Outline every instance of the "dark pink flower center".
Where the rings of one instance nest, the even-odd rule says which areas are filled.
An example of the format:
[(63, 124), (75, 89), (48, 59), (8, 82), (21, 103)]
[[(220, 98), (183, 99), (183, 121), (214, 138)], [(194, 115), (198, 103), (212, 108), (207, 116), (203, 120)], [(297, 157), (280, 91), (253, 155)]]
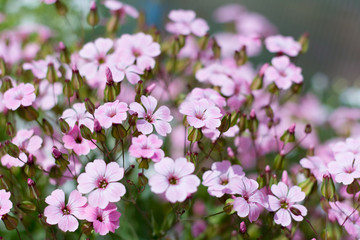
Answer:
[(104, 56), (99, 56), (97, 59), (99, 65), (103, 64), (107, 61), (106, 60)]
[(280, 202), (281, 208), (287, 209), (289, 207), (288, 203), (286, 199), (281, 199)]
[(62, 209), (62, 211), (64, 215), (67, 215), (71, 214), (71, 213), (70, 209), (66, 206), (65, 205)]
[(81, 144), (82, 142), (82, 136), (81, 138), (80, 134), (75, 138), (75, 142), (78, 144)]
[(344, 172), (350, 174), (354, 172), (355, 170), (356, 169), (352, 166), (346, 168), (345, 167)]
[(102, 216), (100, 215), (98, 216), (97, 216), (96, 220), (100, 221), (98, 222), (103, 222), (104, 220)]
[(149, 113), (145, 115), (145, 120), (149, 122), (149, 123), (153, 123), (154, 122), (154, 118), (153, 118), (152, 114), (149, 114)]
[(106, 189), (105, 188), (107, 187), (108, 183), (106, 179), (100, 179), (98, 183), (98, 188)]
[(136, 57), (138, 57), (142, 55), (142, 53), (140, 49), (136, 48), (132, 48), (132, 54)]
[(178, 180), (180, 180), (174, 176), (172, 176), (168, 178), (169, 184), (173, 185), (177, 185), (178, 184)]
[(14, 98), (17, 100), (22, 100), (24, 96), (23, 92), (21, 91), (17, 91), (15, 94)]

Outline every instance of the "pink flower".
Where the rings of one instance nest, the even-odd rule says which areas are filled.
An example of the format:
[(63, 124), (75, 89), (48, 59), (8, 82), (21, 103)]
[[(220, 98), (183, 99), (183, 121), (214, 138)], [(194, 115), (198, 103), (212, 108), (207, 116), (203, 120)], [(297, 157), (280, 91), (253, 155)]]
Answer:
[(186, 101), (200, 100), (200, 99), (204, 98), (213, 103), (220, 108), (224, 107), (226, 105), (226, 101), (224, 97), (223, 97), (216, 91), (210, 88), (202, 89), (204, 88), (194, 88), (187, 96)]
[(303, 201), (305, 197), (305, 193), (301, 191), (301, 188), (297, 186), (292, 186), (289, 191), (287, 184), (280, 182), (276, 185), (272, 185), (271, 190), (274, 195), (268, 195), (269, 202), (269, 206), (270, 210), (276, 212), (274, 219), (276, 224), (280, 224), (285, 227), (291, 225), (291, 217), (296, 221), (303, 221), (303, 216), (307, 216), (307, 210), (304, 206), (296, 203)]
[(31, 130), (26, 130), (22, 129), (17, 132), (16, 136), (12, 139), (12, 143), (18, 146), (20, 153), (19, 157), (21, 161), (19, 159), (12, 157), (11, 156), (7, 154), (3, 156), (2, 155), (1, 161), (2, 165), (8, 167), (8, 168), (13, 167), (22, 167), (27, 162), (28, 158), (26, 154), (35, 154), (41, 147), (43, 141), (39, 136), (33, 135), (35, 131)]
[(222, 115), (219, 108), (205, 99), (195, 101), (187, 102), (189, 101), (184, 102), (180, 105), (179, 112), (187, 116), (187, 120), (190, 126), (192, 126), (195, 128), (200, 128), (205, 127), (211, 129), (215, 129), (220, 126), (221, 122), (220, 117), (221, 119)]
[(156, 172), (149, 180), (149, 184), (151, 188), (151, 191), (157, 194), (165, 193), (165, 196), (167, 200), (173, 203), (178, 202), (182, 202), (191, 194), (196, 192), (197, 188), (200, 184), (200, 180), (197, 176), (192, 174), (195, 169), (194, 163), (189, 162), (184, 158), (179, 158), (174, 161), (173, 159), (166, 157), (159, 162), (154, 164), (154, 168)]
[(104, 6), (106, 7), (114, 13), (118, 13), (121, 20), (125, 15), (126, 14), (134, 18), (138, 18), (139, 14), (137, 10), (133, 7), (129, 5), (116, 0), (107, 0), (104, 2)]
[(276, 57), (272, 59), (272, 66), (270, 66), (266, 69), (264, 74), (265, 78), (266, 81), (271, 82), (275, 82), (276, 86), (280, 88), (281, 89), (289, 89), (293, 82), (298, 84), (302, 82), (303, 81), (303, 77), (301, 73), (301, 68), (296, 66), (290, 62), (290, 59), (286, 56), (279, 56), (281, 57)]
[(171, 132), (171, 127), (169, 123), (173, 118), (170, 114), (169, 108), (165, 106), (161, 106), (155, 111), (157, 105), (157, 101), (154, 97), (150, 96), (146, 97), (147, 96), (141, 96), (141, 101), (142, 105), (136, 102), (131, 103), (129, 106), (131, 111), (138, 113), (138, 119), (136, 125), (138, 130), (144, 134), (149, 134), (153, 132), (153, 125), (159, 135), (165, 136)]
[(117, 211), (117, 208), (115, 204), (111, 203), (110, 203), (105, 207), (107, 208), (102, 209), (98, 207), (93, 207), (89, 204), (85, 209), (85, 213), (84, 218), (88, 221), (93, 223), (94, 230), (101, 235), (105, 235), (110, 232), (114, 233), (115, 231), (119, 226), (119, 219), (121, 215), (121, 213)]
[(70, 149), (74, 151), (77, 155), (87, 155), (90, 151), (91, 150), (96, 148), (96, 145), (90, 141), (82, 138), (79, 127), (76, 124), (67, 134), (62, 137), (63, 143), (64, 141), (64, 146), (66, 149)]
[(79, 226), (78, 222), (76, 218), (80, 219), (84, 219), (83, 211), (87, 201), (86, 197), (84, 197), (76, 190), (74, 190), (70, 193), (69, 198), (67, 203), (65, 203), (65, 195), (63, 191), (64, 190), (56, 189), (44, 200), (49, 205), (44, 210), (44, 214), (46, 218), (46, 223), (53, 225), (57, 224), (60, 229), (65, 232), (67, 231), (74, 232)]
[(110, 128), (114, 122), (116, 124), (121, 124), (127, 117), (127, 112), (128, 108), (126, 103), (122, 102), (118, 102), (120, 101), (118, 100), (115, 101), (106, 103), (100, 106), (96, 109), (94, 114), (96, 119), (100, 122), (101, 126), (105, 128)]
[(57, 1), (59, 0), (42, 0), (42, 2), (46, 3), (44, 4), (50, 4), (48, 5), (53, 4)]
[(90, 85), (94, 87), (99, 86), (105, 86), (106, 80), (105, 75), (105, 71), (106, 67), (109, 63), (109, 57), (108, 52), (114, 46), (113, 40), (109, 39), (102, 38), (98, 38), (93, 42), (88, 43), (84, 45), (82, 49), (79, 51), (79, 55), (82, 61), (78, 65), (80, 73), (86, 77), (90, 81)]
[(201, 82), (209, 82), (214, 85), (217, 86), (221, 86), (225, 83), (231, 80), (230, 75), (231, 77), (231, 70), (227, 67), (219, 63), (212, 63), (210, 65), (198, 70), (195, 75), (197, 80)]
[(136, 158), (144, 158), (151, 159), (155, 162), (159, 162), (164, 156), (164, 153), (162, 149), (161, 151), (161, 147), (163, 143), (163, 141), (153, 134), (152, 134), (148, 136), (144, 135), (141, 135), (137, 137), (132, 138), (132, 143), (130, 147), (129, 146), (129, 151), (130, 155)]
[(298, 55), (301, 49), (301, 47), (300, 43), (296, 41), (291, 37), (285, 37), (280, 35), (276, 35), (274, 36), (270, 36), (265, 39), (265, 43), (266, 47), (270, 52), (275, 53), (283, 53), (288, 55), (289, 56), (294, 57)]
[(140, 75), (144, 73), (137, 65), (133, 65), (131, 61), (131, 63), (120, 62), (115, 60), (113, 61), (117, 63), (108, 67), (110, 68), (110, 69), (112, 73), (114, 82), (121, 82), (126, 76), (126, 78), (131, 84), (135, 84), (139, 82), (140, 80)]
[(2, 189), (0, 191), (0, 216), (2, 216), (10, 212), (10, 210), (13, 206), (12, 202), (10, 200), (11, 193), (10, 192), (6, 192), (6, 190)]
[(61, 76), (61, 72), (59, 70), (60, 64), (58, 60), (55, 57), (48, 55), (45, 59), (41, 59), (37, 61), (33, 61), (30, 63), (24, 63), (23, 65), (23, 69), (26, 70), (31, 70), (34, 76), (40, 79), (44, 79), (47, 77), (48, 67), (49, 64), (53, 64), (54, 67), (58, 76), (60, 77)]
[(244, 173), (240, 165), (233, 165), (232, 167), (230, 161), (226, 160), (220, 162), (216, 162), (211, 165), (211, 170), (207, 171), (203, 174), (203, 180), (202, 184), (208, 187), (208, 191), (211, 196), (221, 197), (225, 194), (231, 194), (232, 192), (229, 184), (234, 177), (239, 176), (244, 176)]
[(136, 64), (140, 70), (144, 70), (150, 68), (155, 68), (155, 62), (154, 57), (158, 56), (161, 52), (160, 49), (160, 45), (156, 42), (154, 42), (152, 36), (141, 32), (133, 35), (125, 34), (116, 42), (116, 54), (119, 54), (119, 58), (126, 59), (131, 63), (136, 62)]
[(63, 113), (61, 117), (62, 118), (68, 123), (70, 127), (74, 127), (76, 125), (82, 125), (82, 124), (86, 126), (92, 131), (94, 126), (93, 117), (91, 114), (86, 111), (85, 103), (77, 103), (73, 104), (72, 108), (66, 109)]
[(337, 220), (339, 224), (339, 225), (343, 225), (346, 230), (350, 235), (355, 237), (358, 236), (359, 232), (360, 219), (359, 212), (355, 209), (347, 204), (346, 202), (338, 202), (340, 201), (333, 202), (329, 202), (331, 208), (328, 213), (329, 217), (330, 220), (333, 221)]
[(264, 194), (258, 189), (259, 185), (255, 180), (249, 179), (245, 177), (237, 177), (237, 176), (230, 180), (230, 188), (232, 189), (233, 193), (241, 195), (240, 197), (236, 197), (233, 203), (233, 209), (237, 212), (238, 216), (243, 218), (247, 216), (249, 217), (249, 221), (252, 222), (257, 220), (263, 207), (268, 207), (268, 203), (266, 202), (266, 198)]
[(309, 156), (300, 160), (300, 164), (303, 168), (308, 169), (310, 170), (312, 174), (316, 177), (317, 180), (321, 181), (323, 180), (323, 176), (327, 171), (328, 170), (327, 166), (327, 162), (322, 157), (316, 156)]
[(107, 206), (109, 202), (118, 202), (121, 198), (126, 192), (125, 186), (117, 181), (122, 179), (124, 175), (124, 169), (119, 166), (116, 162), (112, 162), (106, 165), (105, 160), (97, 159), (92, 162), (88, 163), (85, 168), (85, 173), (80, 174), (78, 178), (78, 185), (77, 187), (80, 192), (84, 194), (90, 193), (88, 199), (89, 204), (93, 207), (98, 207), (103, 209)]
[(339, 153), (335, 154), (335, 160), (337, 161), (333, 161), (328, 164), (329, 172), (335, 176), (335, 181), (339, 183), (343, 183), (344, 185), (348, 185), (352, 183), (355, 179), (360, 177), (360, 155), (354, 155), (354, 153), (350, 152), (341, 152), (343, 153)]
[(360, 138), (348, 138), (344, 141), (341, 141), (331, 145), (330, 146), (332, 150), (336, 155), (336, 153), (345, 152), (352, 152), (355, 154), (360, 154)]
[(166, 30), (171, 33), (179, 35), (188, 35), (192, 33), (197, 36), (200, 37), (204, 36), (209, 29), (209, 27), (204, 19), (200, 18), (194, 18), (196, 17), (196, 13), (194, 11), (190, 10), (185, 10), (179, 9), (181, 10), (174, 10), (170, 11), (168, 18), (174, 22), (167, 23), (166, 26)]
[(63, 88), (62, 83), (58, 82), (51, 84), (45, 79), (40, 82), (39, 87), (39, 94), (36, 100), (36, 104), (35, 105), (40, 107), (41, 109), (45, 110), (49, 110), (55, 106), (58, 102), (58, 96), (62, 94), (63, 94)]
[(6, 108), (13, 110), (17, 109), (21, 106), (31, 106), (34, 101), (35, 101), (36, 97), (35, 93), (35, 89), (33, 85), (29, 83), (23, 84), (25, 83), (22, 83), (17, 86), (14, 87), (7, 90), (4, 94), (3, 102)]

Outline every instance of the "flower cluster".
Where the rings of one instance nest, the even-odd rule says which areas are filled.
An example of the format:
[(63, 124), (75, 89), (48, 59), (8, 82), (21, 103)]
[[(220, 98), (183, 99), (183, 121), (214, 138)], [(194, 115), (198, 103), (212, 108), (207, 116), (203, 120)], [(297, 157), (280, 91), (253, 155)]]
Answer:
[[(5, 134), (1, 135), (0, 156), (1, 160), (0, 181), (0, 214), (11, 239), (13, 229), (20, 236), (35, 232), (43, 232), (40, 238), (59, 239), (95, 238), (100, 235), (129, 239), (172, 238), (228, 239), (230, 235), (237, 239), (311, 239), (347, 239), (360, 237), (359, 201), (360, 185), (360, 140), (358, 136), (360, 113), (358, 109), (343, 108), (332, 110), (319, 102), (315, 96), (300, 94), (305, 79), (297, 60), (307, 51), (309, 39), (306, 33), (299, 40), (279, 34), (274, 26), (261, 15), (250, 12), (240, 5), (224, 6), (215, 11), (216, 22), (233, 24), (235, 31), (212, 34), (206, 21), (191, 10), (171, 10), (164, 28), (146, 27), (143, 15), (130, 5), (114, 0), (105, 0), (100, 9), (94, 0), (87, 12), (87, 23), (92, 29), (81, 29), (87, 38), (70, 41), (64, 36), (55, 36), (48, 28), (20, 29), (12, 29), (0, 34), (0, 127)], [(70, 13), (64, 0), (43, 0), (47, 8), (54, 8), (62, 19)], [(119, 34), (119, 26), (126, 24), (127, 16), (138, 20), (138, 32)], [(264, 52), (271, 57), (261, 64), (252, 63), (251, 58)], [(100, 18), (99, 10), (104, 10), (108, 19)], [(323, 136), (328, 129), (335, 137)], [(40, 35), (34, 43), (32, 34)]]

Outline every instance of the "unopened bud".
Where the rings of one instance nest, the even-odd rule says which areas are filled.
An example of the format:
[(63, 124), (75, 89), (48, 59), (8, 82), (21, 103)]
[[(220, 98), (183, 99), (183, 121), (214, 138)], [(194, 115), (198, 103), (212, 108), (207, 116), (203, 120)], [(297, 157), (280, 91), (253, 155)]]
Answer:
[(60, 128), (63, 133), (67, 133), (69, 132), (70, 128), (69, 124), (63, 119), (61, 118), (59, 118), (59, 122)]
[(92, 134), (90, 129), (86, 126), (82, 124), (80, 127), (80, 132), (82, 137), (87, 140), (92, 140)]
[(93, 115), (95, 111), (95, 106), (92, 101), (88, 98), (85, 98), (84, 103), (85, 101), (85, 107), (87, 111), (88, 112)]
[(97, 119), (94, 119), (94, 131), (97, 132), (101, 132), (102, 131), (102, 127), (100, 123)]
[(11, 138), (15, 137), (15, 130), (12, 123), (11, 122), (7, 122), (6, 127), (6, 134)]
[(59, 150), (58, 149), (58, 148), (54, 146), (52, 149), (52, 154), (55, 159), (57, 159), (61, 158), (62, 154), (63, 153)]
[(218, 44), (215, 38), (212, 39), (213, 42), (212, 47), (213, 55), (215, 59), (219, 59), (221, 55), (221, 48)]
[(99, 19), (96, 3), (95, 1), (92, 1), (90, 9), (90, 11), (87, 16), (87, 21), (89, 25), (93, 27), (97, 25), (99, 21)]
[(306, 134), (310, 134), (312, 132), (312, 128), (310, 124), (307, 124), (305, 127), (305, 132)]
[(335, 189), (336, 191), (335, 186), (330, 174), (328, 172), (323, 175), (323, 181), (321, 186), (321, 190), (322, 196), (323, 196), (328, 200), (332, 199), (334, 197)]
[(78, 90), (82, 87), (83, 83), (83, 79), (79, 72), (79, 70), (78, 70), (76, 65), (74, 64), (72, 68), (72, 75), (71, 79), (72, 85), (75, 90)]
[(235, 51), (234, 56), (234, 58), (238, 66), (244, 65), (248, 60), (247, 54), (246, 51), (246, 46), (243, 46), (240, 51)]
[(5, 142), (5, 149), (7, 153), (8, 154), (13, 157), (16, 158), (18, 158), (20, 153), (20, 151), (17, 145), (14, 144), (8, 140), (6, 141)]
[(64, 94), (67, 98), (71, 98), (74, 94), (73, 86), (72, 85), (69, 79), (65, 79), (64, 84), (63, 92)]
[(243, 220), (240, 224), (240, 228), (239, 229), (241, 234), (245, 234), (247, 230), (247, 229), (246, 225), (244, 221)]
[(54, 132), (52, 125), (44, 118), (42, 120), (42, 128), (45, 134), (49, 136), (52, 136)]

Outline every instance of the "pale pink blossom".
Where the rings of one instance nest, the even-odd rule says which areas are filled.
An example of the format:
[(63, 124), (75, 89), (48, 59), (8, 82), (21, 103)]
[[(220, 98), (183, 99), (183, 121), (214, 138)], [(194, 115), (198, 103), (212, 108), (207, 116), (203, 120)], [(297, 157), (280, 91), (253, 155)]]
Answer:
[(77, 190), (73, 190), (70, 194), (67, 203), (65, 201), (65, 195), (63, 191), (64, 190), (56, 189), (47, 197), (46, 197), (45, 201), (48, 205), (44, 210), (44, 214), (46, 218), (46, 223), (53, 225), (58, 224), (59, 229), (65, 232), (69, 231), (73, 232), (78, 229), (79, 224), (77, 219), (84, 220), (84, 213), (83, 211), (87, 201), (86, 197), (83, 197)]
[(137, 137), (133, 137), (132, 139), (132, 143), (129, 148), (129, 151), (130, 155), (136, 158), (144, 158), (153, 160), (154, 162), (158, 162), (163, 158), (165, 154), (161, 148), (163, 141), (153, 134), (152, 134), (148, 136), (144, 135), (141, 135)]
[(128, 109), (127, 104), (123, 102), (119, 102), (119, 100), (117, 100), (113, 102), (108, 102), (100, 106), (96, 109), (94, 114), (96, 119), (98, 120), (102, 127), (106, 128), (110, 128), (113, 124), (121, 124), (127, 117), (127, 113)]
[(244, 13), (239, 15), (235, 23), (236, 32), (244, 36), (261, 37), (265, 37), (276, 33), (277, 31), (276, 26), (275, 26), (266, 18), (262, 15), (254, 12), (246, 12)]
[(132, 6), (116, 0), (105, 0), (104, 2), (104, 6), (108, 8), (109, 10), (113, 12), (113, 14), (118, 14), (119, 17), (122, 23), (124, 16), (125, 18), (125, 14), (130, 16), (134, 18), (138, 18), (139, 14), (137, 10)]
[(13, 110), (17, 109), (21, 106), (31, 106), (35, 100), (36, 99), (35, 90), (34, 86), (32, 84), (28, 83), (24, 84), (24, 83), (19, 84), (19, 85), (9, 89), (5, 92), (3, 98), (3, 102), (6, 108)]
[(329, 201), (330, 207), (331, 207), (328, 212), (329, 220), (333, 221), (337, 220), (339, 225), (343, 225), (347, 232), (352, 236), (356, 237), (360, 234), (359, 230), (360, 220), (359, 212), (348, 204), (349, 203), (343, 202), (338, 202), (340, 201), (333, 202)]
[(41, 147), (43, 141), (39, 136), (35, 135), (33, 130), (28, 130), (22, 129), (17, 132), (17, 133), (15, 137), (13, 138), (11, 142), (16, 145), (17, 145), (20, 151), (20, 155), (19, 156), (20, 160), (11, 156), (7, 154), (3, 156), (2, 155), (1, 161), (2, 165), (8, 167), (8, 168), (13, 167), (22, 167), (27, 162), (28, 158), (26, 154), (35, 154)]
[(112, 162), (106, 165), (105, 160), (97, 159), (92, 162), (88, 163), (85, 168), (85, 173), (80, 174), (78, 178), (78, 185), (77, 187), (80, 192), (84, 194), (89, 194), (88, 199), (88, 203), (93, 207), (98, 207), (103, 209), (107, 206), (109, 202), (118, 202), (121, 198), (126, 192), (125, 186), (121, 183), (117, 182), (122, 179), (124, 175), (124, 169), (119, 166), (116, 162)]
[(203, 173), (203, 179), (202, 184), (208, 187), (208, 191), (211, 196), (221, 197), (225, 194), (231, 194), (232, 192), (229, 185), (233, 178), (237, 176), (240, 177), (245, 175), (240, 165), (231, 165), (230, 161), (226, 160), (220, 162), (216, 162), (212, 164), (211, 169)]
[(74, 126), (67, 134), (62, 137), (62, 139), (64, 143), (64, 147), (67, 149), (72, 150), (78, 155), (87, 155), (90, 151), (91, 150), (96, 148), (96, 145), (90, 141), (83, 138), (81, 135), (78, 125), (74, 125)]
[(23, 65), (23, 69), (26, 70), (31, 70), (34, 76), (40, 79), (45, 79), (47, 76), (48, 68), (49, 64), (52, 64), (53, 65), (58, 77), (62, 76), (61, 75), (61, 73), (59, 70), (60, 64), (58, 60), (53, 56), (48, 55), (45, 59), (41, 59), (36, 61), (34, 60), (29, 63), (24, 63)]
[(212, 129), (215, 129), (221, 125), (221, 119), (222, 115), (219, 108), (205, 99), (198, 100), (189, 102), (190, 101), (183, 102), (180, 106), (179, 111), (184, 115), (186, 115), (187, 121), (189, 125), (195, 128), (200, 128), (204, 127)]
[(360, 154), (360, 138), (348, 138), (344, 141), (340, 141), (334, 144), (330, 145), (330, 147), (335, 154), (343, 152), (351, 152), (357, 155), (358, 154)]
[(13, 206), (12, 202), (10, 200), (11, 193), (6, 191), (7, 190), (1, 189), (0, 192), (0, 217), (10, 212), (10, 210)]
[(303, 205), (297, 204), (305, 199), (305, 194), (300, 187), (296, 186), (291, 187), (290, 190), (286, 184), (280, 181), (277, 185), (273, 184), (271, 187), (271, 192), (274, 194), (268, 196), (270, 210), (276, 212), (274, 219), (276, 224), (279, 224), (285, 227), (291, 225), (291, 217), (296, 221), (302, 221), (303, 217), (307, 215), (307, 209)]
[(232, 58), (234, 55), (235, 51), (239, 51), (243, 48), (245, 48), (246, 54), (250, 57), (259, 55), (262, 49), (262, 45), (261, 40), (259, 37), (255, 36), (247, 36), (225, 32), (223, 33), (219, 33), (215, 35), (215, 38), (218, 44), (221, 48), (221, 56), (224, 58)]
[(110, 203), (103, 209), (102, 209), (98, 207), (93, 207), (89, 204), (85, 209), (84, 213), (85, 211), (84, 217), (87, 221), (92, 222), (95, 232), (100, 234), (104, 236), (110, 232), (114, 233), (115, 231), (119, 226), (119, 221), (121, 214), (121, 213), (117, 211), (117, 208), (115, 204), (111, 203)]
[(196, 192), (197, 188), (200, 184), (200, 180), (197, 176), (192, 174), (195, 169), (194, 163), (189, 162), (184, 158), (179, 158), (174, 161), (173, 159), (166, 157), (159, 162), (154, 164), (154, 167), (156, 174), (150, 177), (149, 182), (150, 188), (151, 186), (151, 191), (157, 194), (165, 193), (165, 196), (167, 200), (173, 203), (178, 202), (182, 202), (191, 194)]
[(292, 63), (290, 61), (289, 57), (285, 56), (279, 56), (281, 57), (276, 57), (272, 59), (272, 66), (269, 66), (265, 71), (264, 75), (267, 82), (275, 82), (276, 86), (281, 89), (285, 90), (290, 88), (293, 82), (294, 83), (299, 84), (303, 82), (303, 77), (301, 73), (302, 69), (301, 68), (296, 66)]
[(49, 5), (52, 4), (56, 3), (58, 0), (42, 0), (43, 3), (44, 1), (44, 3)]
[(301, 47), (300, 43), (296, 41), (291, 37), (285, 37), (280, 35), (276, 35), (274, 36), (270, 36), (265, 39), (265, 43), (266, 47), (270, 52), (275, 53), (282, 53), (292, 57), (294, 57), (298, 55), (301, 49)]
[(157, 132), (160, 136), (165, 136), (171, 132), (171, 127), (169, 123), (173, 118), (170, 114), (169, 108), (165, 106), (161, 106), (156, 110), (157, 105), (157, 101), (154, 97), (150, 96), (146, 97), (147, 96), (141, 96), (141, 101), (142, 105), (136, 102), (131, 103), (129, 106), (131, 111), (138, 113), (138, 119), (136, 125), (138, 130), (144, 134), (149, 134), (153, 132), (153, 128), (154, 126)]
[(127, 63), (122, 61), (118, 61), (114, 60), (114, 65), (109, 65), (109, 69), (111, 70), (113, 77), (114, 82), (121, 82), (126, 76), (126, 78), (131, 84), (135, 84), (139, 82), (140, 81), (140, 77), (144, 72), (136, 65), (131, 64), (133, 63)]
[(343, 183), (344, 185), (348, 185), (352, 183), (355, 179), (360, 178), (360, 155), (354, 155), (354, 153), (350, 152), (343, 152), (335, 154), (335, 161), (333, 161), (328, 164), (329, 172), (335, 177), (335, 181), (339, 183)]
[(193, 34), (199, 37), (201, 37), (205, 35), (209, 29), (209, 27), (205, 20), (201, 18), (196, 18), (196, 14), (194, 11), (190, 10), (184, 10), (180, 9), (180, 10), (171, 10), (168, 16), (169, 18), (172, 22), (166, 24), (166, 30), (171, 33), (178, 35), (188, 35), (192, 33)]
[(221, 86), (225, 83), (229, 81), (231, 81), (231, 71), (228, 67), (223, 65), (224, 64), (217, 63), (213, 63), (203, 68), (198, 70), (195, 75), (197, 80), (201, 82), (209, 82), (214, 85), (217, 86)]
[(259, 185), (255, 180), (249, 179), (245, 177), (239, 177), (237, 176), (230, 180), (230, 187), (234, 194), (239, 194), (240, 196), (235, 198), (233, 204), (233, 209), (237, 212), (238, 216), (243, 218), (248, 216), (250, 222), (256, 221), (258, 218), (263, 207), (267, 208), (268, 204), (265, 195), (258, 189)]
[(314, 176), (315, 176), (318, 181), (322, 181), (323, 179), (323, 175), (328, 171), (327, 162), (326, 160), (321, 157), (317, 156), (307, 156), (307, 157), (300, 160), (300, 164), (303, 168), (308, 169), (309, 169)]
[(84, 125), (88, 127), (91, 131), (93, 130), (94, 126), (93, 116), (89, 113), (86, 110), (85, 103), (76, 103), (71, 107), (73, 108), (69, 108), (64, 111), (61, 117), (63, 119), (68, 123), (70, 127), (74, 127), (76, 125)]
[(224, 107), (226, 105), (226, 101), (224, 97), (223, 97), (216, 91), (210, 88), (202, 89), (204, 88), (194, 88), (187, 96), (186, 101), (190, 101), (199, 100), (204, 98), (213, 103), (220, 108)]
[(156, 42), (154, 42), (152, 36), (141, 32), (133, 35), (126, 34), (122, 35), (120, 39), (117, 40), (116, 45), (116, 54), (118, 54), (118, 57), (125, 59), (131, 63), (135, 62), (141, 71), (151, 68), (151, 69), (155, 67), (155, 57), (161, 54), (160, 45)]
[(207, 228), (207, 222), (201, 219), (200, 220), (196, 220), (192, 225), (191, 230), (192, 236), (196, 238), (197, 237), (203, 233)]
[(45, 110), (49, 110), (55, 106), (58, 102), (58, 96), (60, 96), (63, 92), (63, 87), (61, 83), (60, 82), (56, 82), (52, 84), (51, 84), (45, 79), (40, 82), (39, 87), (39, 94), (37, 98), (36, 99), (36, 105), (38, 105), (41, 109)]

